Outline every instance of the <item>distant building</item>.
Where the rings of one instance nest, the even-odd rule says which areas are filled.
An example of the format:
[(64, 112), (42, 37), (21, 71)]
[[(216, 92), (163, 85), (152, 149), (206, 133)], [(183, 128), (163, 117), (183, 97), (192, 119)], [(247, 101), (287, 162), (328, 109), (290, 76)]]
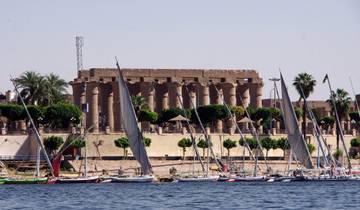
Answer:
[[(227, 104), (234, 105), (240, 105), (258, 107), (262, 107), (262, 92), (263, 82), (258, 73), (253, 70), (222, 70), (218, 69), (214, 70), (192, 69), (123, 69), (123, 74), (128, 84), (129, 90), (131, 95), (140, 95), (144, 97), (151, 111), (160, 113), (162, 109), (167, 109), (173, 107), (180, 107), (180, 102), (177, 93), (182, 99), (185, 108), (191, 108), (191, 100), (196, 107), (197, 105), (222, 104), (221, 95), (223, 95)], [(101, 68), (94, 68), (87, 70), (78, 71), (78, 77), (72, 81), (74, 103), (84, 108), (88, 107), (89, 111), (86, 115), (86, 119), (84, 123), (88, 127), (94, 124), (94, 133), (104, 129), (99, 126), (100, 122), (105, 122), (107, 127), (112, 131), (121, 131), (121, 126), (117, 78), (117, 69)], [(222, 132), (224, 126), (219, 121), (216, 126), (218, 132)], [(214, 83), (220, 91), (220, 96), (214, 87)], [(240, 94), (244, 100), (242, 104), (240, 98)], [(234, 124), (230, 126), (234, 129)], [(189, 93), (185, 90), (189, 89)]]

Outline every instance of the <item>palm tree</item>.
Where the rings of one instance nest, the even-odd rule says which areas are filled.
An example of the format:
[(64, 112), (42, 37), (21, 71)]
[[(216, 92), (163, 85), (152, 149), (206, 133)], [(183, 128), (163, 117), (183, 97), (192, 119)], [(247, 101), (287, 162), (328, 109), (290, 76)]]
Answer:
[(294, 80), (293, 85), (296, 89), (300, 96), (299, 101), (300, 102), (303, 98), (303, 118), (302, 127), (304, 138), (305, 140), (306, 138), (306, 108), (307, 110), (305, 101), (310, 95), (314, 90), (315, 84), (316, 86), (316, 81), (313, 76), (309, 74), (304, 72), (297, 75)]
[(137, 116), (139, 118), (141, 110), (148, 110), (148, 106), (146, 102), (145, 101), (144, 97), (140, 96), (132, 96), (131, 98), (133, 106), (134, 106), (134, 109)]
[(46, 91), (45, 84), (45, 78), (38, 73), (33, 71), (25, 71), (20, 77), (15, 80), (18, 86), (21, 90), (20, 91), (21, 96), (23, 97), (26, 104), (36, 104), (42, 100), (45, 94), (45, 89)]
[[(336, 89), (336, 91), (332, 93), (332, 97), (326, 101), (331, 105), (333, 114), (335, 110), (331, 99), (332, 98), (334, 99), (337, 112), (337, 113), (339, 117), (339, 122), (343, 121), (346, 116), (348, 115), (351, 99), (349, 96), (348, 92), (343, 89)], [(340, 129), (343, 129), (339, 127), (337, 123), (336, 124), (336, 133), (337, 145), (337, 149), (339, 149), (339, 141)]]
[(59, 76), (52, 73), (49, 73), (51, 74), (45, 76), (46, 82), (45, 81), (46, 91), (46, 104), (52, 104), (60, 101), (63, 100), (63, 97), (66, 92), (67, 92), (66, 89), (68, 87), (68, 83), (64, 80), (59, 77)]

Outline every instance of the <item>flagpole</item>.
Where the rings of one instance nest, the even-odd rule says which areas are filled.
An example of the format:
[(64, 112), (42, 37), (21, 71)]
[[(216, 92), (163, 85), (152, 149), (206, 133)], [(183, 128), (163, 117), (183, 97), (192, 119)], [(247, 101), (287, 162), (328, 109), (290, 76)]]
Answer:
[(323, 81), (323, 84), (326, 80), (327, 81), (330, 91), (330, 96), (334, 109), (336, 120), (336, 122), (340, 136), (344, 149), (345, 152), (347, 157), (348, 163), (348, 167), (351, 168), (351, 163), (349, 155), (345, 144), (343, 131), (341, 126), (340, 121), (338, 114), (336, 105), (334, 97), (335, 92), (333, 91), (330, 83), (330, 79), (329, 78), (327, 73)]

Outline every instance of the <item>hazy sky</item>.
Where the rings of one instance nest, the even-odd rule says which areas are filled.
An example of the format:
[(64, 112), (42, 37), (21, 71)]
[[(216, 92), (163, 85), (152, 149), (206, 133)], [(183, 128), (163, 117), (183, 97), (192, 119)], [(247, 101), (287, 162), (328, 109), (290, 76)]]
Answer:
[(114, 55), (118, 57), (122, 67), (156, 68), (215, 68), (254, 69), (258, 70), (265, 83), (264, 98), (268, 98), (271, 86), (268, 77), (278, 76), (278, 68), (281, 68), (288, 83), (293, 100), (298, 99), (295, 90), (290, 85), (296, 74), (304, 71), (313, 74), (318, 81), (317, 89), (310, 99), (326, 99), (329, 94), (326, 86), (321, 83), (325, 73), (329, 74), (334, 86), (345, 88), (351, 93), (349, 75), (353, 78), (355, 89), (360, 93), (360, 1), (315, 0), (311, 1), (268, 1), (235, 1), (187, 0), (171, 1), (167, 0), (121, 1), (63, 1), (31, 1), (1, 0), (0, 5), (0, 61), (2, 77), (0, 81), (0, 91), (4, 92), (11, 87), (8, 77), (11, 74), (16, 76), (27, 70), (34, 70), (45, 74), (54, 72), (70, 82), (76, 75), (76, 62), (75, 35), (84, 36), (83, 60), (85, 68), (100, 67), (114, 67)]

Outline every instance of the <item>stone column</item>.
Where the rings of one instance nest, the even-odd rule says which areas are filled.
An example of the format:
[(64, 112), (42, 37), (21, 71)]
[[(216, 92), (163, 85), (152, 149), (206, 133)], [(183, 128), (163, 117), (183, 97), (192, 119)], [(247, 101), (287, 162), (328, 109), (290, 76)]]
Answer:
[(263, 84), (259, 84), (259, 85), (256, 90), (256, 100), (255, 107), (257, 108), (262, 107), (262, 90)]
[(85, 81), (82, 85), (83, 87), (81, 92), (79, 105), (82, 112), (82, 121), (81, 123), (82, 127), (86, 128), (87, 126), (86, 122), (87, 122), (86, 116), (87, 118), (87, 112), (90, 110), (83, 110), (84, 108), (88, 108), (86, 97), (86, 85)]
[[(229, 106), (235, 106), (237, 105), (236, 96), (236, 89), (237, 85), (232, 83), (229, 83), (229, 103), (228, 101)], [(230, 128), (229, 133), (232, 134), (235, 132), (236, 124), (235, 125), (234, 121), (236, 122), (237, 121), (236, 116), (235, 114), (234, 116), (234, 120), (233, 119), (229, 119), (228, 124), (229, 122)]]
[(113, 100), (113, 108), (114, 126), (114, 131), (116, 132), (120, 132), (122, 129), (122, 122), (120, 109), (119, 94), (119, 89), (118, 85), (116, 81), (115, 81), (113, 82), (112, 82)]
[(162, 109), (165, 110), (163, 109), (168, 109), (169, 108), (168, 103), (169, 105), (168, 100), (169, 95), (168, 92), (166, 92), (163, 94), (162, 101)]
[(144, 82), (140, 84), (141, 95), (144, 96), (145, 99), (148, 106), (150, 110), (150, 111), (154, 111), (154, 107), (155, 107), (154, 103), (154, 99), (155, 89), (152, 83), (150, 82)]
[(197, 104), (196, 93), (196, 86), (194, 85), (192, 85), (190, 89), (189, 87), (190, 94), (189, 92), (190, 98), (190, 107), (192, 108), (196, 108)]
[(201, 105), (208, 105), (210, 104), (209, 91), (209, 87), (206, 83), (205, 85), (201, 86), (202, 90), (202, 96)]
[(109, 92), (107, 99), (107, 123), (110, 129), (110, 132), (113, 132), (114, 130), (114, 112), (113, 108), (114, 104), (114, 95), (112, 90), (111, 92)]
[[(176, 97), (176, 101), (175, 99), (176, 103), (176, 107), (180, 108), (182, 107), (181, 105), (181, 101), (179, 100), (183, 100), (182, 97), (182, 84), (178, 83), (175, 84), (176, 88), (176, 95), (177, 93)], [(177, 96), (178, 94), (179, 96), (179, 97)]]
[[(218, 94), (217, 92), (216, 104), (220, 104), (220, 105), (224, 104), (222, 102), (223, 93), (222, 89), (218, 88), (219, 92)], [(218, 133), (222, 133), (223, 127), (223, 122), (221, 120), (217, 120), (216, 125), (216, 132)]]
[(249, 105), (249, 101), (250, 95), (249, 88), (247, 88), (243, 91), (242, 96), (243, 103), (242, 104), (244, 108), (247, 108)]
[(98, 86), (97, 82), (90, 82), (88, 88), (89, 86), (90, 92), (90, 109), (90, 125), (88, 126), (93, 126), (93, 131), (94, 133), (98, 133), (99, 131), (99, 119), (98, 100), (98, 95), (99, 93)]

